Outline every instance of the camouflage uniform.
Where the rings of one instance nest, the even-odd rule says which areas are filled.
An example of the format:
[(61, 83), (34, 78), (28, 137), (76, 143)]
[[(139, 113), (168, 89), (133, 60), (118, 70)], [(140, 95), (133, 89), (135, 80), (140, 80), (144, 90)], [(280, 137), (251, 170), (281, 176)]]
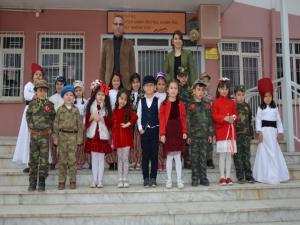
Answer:
[(234, 162), (236, 170), (236, 175), (238, 179), (238, 180), (242, 180), (246, 179), (247, 180), (252, 179), (252, 173), (250, 159), (251, 155), (250, 148), (250, 144), (251, 138), (253, 135), (253, 128), (251, 123), (252, 121), (252, 115), (250, 107), (246, 102), (240, 104), (236, 104), (237, 106), (238, 115), (238, 119), (236, 127), (237, 137), (237, 152), (234, 156)]
[(53, 136), (54, 142), (58, 144), (59, 154), (59, 183), (64, 185), (66, 180), (67, 170), (69, 170), (70, 183), (76, 183), (76, 151), (78, 145), (82, 144), (83, 140), (83, 129), (79, 109), (73, 105), (70, 110), (64, 105), (58, 109), (55, 119), (54, 124), (54, 132)]
[[(55, 111), (53, 103), (45, 99), (37, 99), (30, 102), (28, 109), (26, 113), (26, 118), (28, 126), (31, 131), (30, 146), (30, 150), (29, 169), (30, 167), (29, 176), (29, 186), (28, 190), (33, 192), (36, 188), (37, 182), (37, 177), (39, 177), (39, 191), (43, 191), (45, 188), (45, 180), (48, 175), (48, 166), (49, 144), (49, 134), (53, 126), (53, 122), (55, 117)], [(43, 88), (47, 88), (47, 84), (46, 81), (42, 80), (35, 83), (35, 90), (40, 87)]]
[(203, 98), (201, 102), (196, 102), (194, 99), (189, 105), (187, 111), (188, 117), (189, 133), (191, 141), (190, 147), (191, 146), (192, 171), (192, 185), (197, 185), (200, 178), (200, 183), (207, 181), (207, 176), (206, 169), (207, 167), (206, 160), (208, 145), (208, 140), (209, 136), (213, 136), (214, 132), (213, 125), (211, 117), (212, 108), (210, 103)]

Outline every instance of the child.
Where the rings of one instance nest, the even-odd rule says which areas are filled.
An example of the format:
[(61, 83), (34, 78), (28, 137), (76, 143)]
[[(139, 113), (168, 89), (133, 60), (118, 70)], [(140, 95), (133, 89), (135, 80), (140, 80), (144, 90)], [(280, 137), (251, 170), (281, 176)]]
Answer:
[[(166, 90), (166, 85), (167, 83), (166, 78), (166, 74), (162, 72), (158, 72), (156, 75), (156, 89), (155, 96), (162, 102), (166, 99), (167, 95)], [(165, 159), (163, 155), (163, 147), (162, 143), (159, 143), (158, 162), (158, 171), (162, 172), (165, 171), (166, 171), (166, 163)]]
[[(60, 93), (62, 89), (66, 84), (66, 81), (64, 77), (62, 76), (58, 76), (55, 81), (55, 94), (53, 94), (49, 99), (54, 105), (56, 113), (58, 109), (58, 108), (64, 104), (63, 98), (61, 97)], [(58, 160), (57, 153), (57, 146), (53, 144), (53, 141), (51, 137), (51, 144), (50, 142), (51, 147), (51, 151), (50, 160), (51, 158), (50, 170), (54, 170)]]
[(234, 164), (235, 166), (237, 179), (240, 184), (244, 184), (245, 180), (249, 183), (254, 183), (254, 178), (253, 180), (250, 159), (251, 155), (250, 146), (251, 137), (253, 136), (252, 119), (252, 115), (250, 106), (245, 101), (245, 86), (241, 85), (235, 88), (234, 92), (236, 101), (236, 105), (238, 113), (238, 119), (236, 124), (237, 142), (237, 154), (234, 155)]
[(167, 156), (167, 175), (166, 188), (172, 188), (172, 181), (171, 177), (173, 165), (173, 158), (175, 161), (176, 170), (177, 176), (177, 188), (185, 188), (181, 177), (182, 171), (181, 154), (185, 149), (185, 144), (184, 142), (187, 138), (187, 131), (186, 114), (185, 107), (182, 101), (178, 100), (178, 83), (175, 81), (171, 81), (168, 85), (167, 92), (168, 94), (166, 100), (162, 104), (160, 108), (159, 116), (160, 128), (160, 141), (164, 144), (163, 149), (164, 156)]
[(26, 120), (26, 112), (28, 108), (29, 102), (33, 99), (35, 95), (34, 88), (34, 83), (38, 80), (42, 79), (45, 73), (44, 69), (39, 65), (33, 62), (31, 67), (32, 73), (32, 83), (30, 80), (24, 87), (24, 97), (26, 105), (23, 113), (17, 141), (14, 154), (13, 157), (13, 162), (20, 162), (26, 165), (26, 167), (23, 171), (24, 173), (28, 173), (29, 172), (28, 163), (29, 162), (30, 134)]
[[(234, 124), (237, 119), (237, 112), (235, 104), (230, 98), (230, 84), (228, 78), (222, 78), (219, 82), (216, 93), (216, 99), (213, 103), (213, 108), (212, 117), (215, 124), (216, 135), (217, 147), (217, 152), (220, 153), (219, 161), (220, 177), (219, 183), (222, 185), (232, 185), (233, 183), (230, 175), (231, 169), (231, 165), (232, 155), (237, 152), (236, 145), (236, 133)], [(225, 164), (226, 166), (226, 177), (225, 174)]]
[[(179, 66), (178, 69), (176, 77), (179, 82), (179, 96), (180, 100), (184, 103), (186, 111), (187, 111), (188, 105), (192, 98), (192, 94), (190, 88), (188, 84), (189, 76), (190, 75), (188, 70), (187, 69), (187, 68)], [(186, 146), (186, 147), (188, 150), (189, 151), (185, 151), (184, 160), (184, 168), (189, 169), (191, 169), (191, 161), (190, 156), (191, 152), (190, 150), (190, 146)]]
[[(119, 90), (123, 88), (121, 74), (117, 73), (114, 73), (112, 77), (109, 84), (109, 89), (110, 87), (109, 93), (109, 97), (112, 110), (115, 108), (116, 98), (119, 91)], [(115, 148), (114, 150), (111, 154), (107, 154), (106, 156), (106, 160), (109, 165), (109, 170), (117, 170), (117, 154)]]
[[(212, 95), (210, 95), (209, 90), (211, 77), (210, 76), (207, 72), (203, 72), (200, 76), (200, 80), (206, 85), (205, 91), (205, 95), (204, 96), (206, 100), (207, 101), (212, 104), (212, 103), (214, 99)], [(213, 146), (211, 142), (208, 146), (207, 155), (207, 167), (214, 170), (215, 166), (213, 162)]]
[[(84, 124), (85, 113), (85, 109), (87, 101), (84, 97), (83, 93), (84, 87), (84, 86), (83, 82), (79, 80), (75, 80), (73, 83), (74, 88), (75, 92), (74, 104), (78, 109), (79, 110), (82, 123)], [(89, 163), (90, 165), (90, 154), (85, 154), (84, 149), (84, 145), (78, 145), (78, 147), (76, 153), (76, 165), (78, 170), (82, 169), (85, 162)]]
[(253, 175), (256, 181), (264, 183), (273, 184), (277, 184), (281, 182), (289, 181), (289, 172), (286, 163), (279, 145), (277, 140), (283, 140), (283, 128), (278, 110), (275, 103), (273, 99), (273, 90), (272, 81), (268, 78), (263, 78), (258, 81), (258, 87), (259, 93), (261, 97), (261, 104), (257, 111), (256, 122), (256, 131), (258, 134), (259, 143), (255, 160), (253, 170)]
[(86, 123), (85, 121), (86, 133), (87, 139), (85, 145), (85, 151), (92, 154), (92, 169), (93, 179), (90, 186), (92, 188), (96, 187), (101, 188), (103, 187), (103, 178), (105, 162), (104, 159), (106, 153), (111, 153), (112, 151), (110, 144), (110, 136), (109, 129), (111, 126), (111, 109), (109, 97), (109, 88), (103, 83), (96, 80), (91, 84), (91, 96), (87, 104), (86, 111)]
[(127, 90), (120, 90), (118, 93), (115, 108), (113, 111), (112, 118), (113, 125), (112, 132), (112, 136), (113, 146), (117, 149), (118, 159), (118, 166), (119, 182), (117, 186), (120, 188), (124, 187), (125, 188), (129, 188), (128, 177), (128, 169), (129, 163), (128, 161), (130, 148), (133, 147), (133, 140), (132, 131), (131, 127), (134, 126), (137, 120), (137, 116), (135, 112), (133, 112), (131, 107), (130, 100)]
[[(143, 171), (144, 187), (156, 187), (157, 183), (156, 182), (157, 173), (158, 155), (159, 131), (159, 121), (158, 116), (159, 112), (160, 100), (154, 96), (155, 92), (155, 78), (152, 76), (145, 76), (143, 80), (143, 89), (145, 93), (144, 98), (141, 99), (138, 104), (137, 115), (138, 113), (138, 125), (139, 131), (141, 135), (142, 155), (142, 167)], [(149, 161), (151, 161), (151, 172), (149, 175)]]
[[(137, 124), (135, 124), (134, 129), (134, 145), (132, 149), (131, 147), (130, 158), (130, 165), (129, 169), (132, 170), (140, 170), (141, 168), (142, 154), (141, 146), (140, 133), (139, 133)], [(141, 87), (141, 79), (139, 74), (137, 73), (133, 73), (130, 78), (131, 88), (131, 96), (132, 108), (136, 113), (137, 109), (138, 103), (143, 96), (142, 94)]]
[(209, 181), (207, 178), (207, 170), (206, 172), (207, 165), (206, 161), (207, 157), (207, 152), (209, 145), (211, 145), (214, 132), (211, 116), (211, 103), (204, 98), (205, 93), (206, 85), (202, 80), (196, 80), (193, 85), (193, 99), (190, 103), (187, 112), (188, 116), (189, 132), (190, 137), (188, 142), (190, 142), (191, 149), (192, 169), (192, 186), (198, 186), (200, 178), (200, 185), (209, 186)]
[(48, 175), (48, 167), (49, 145), (49, 135), (53, 126), (53, 122), (55, 118), (55, 111), (53, 103), (52, 103), (46, 99), (48, 88), (47, 81), (43, 80), (36, 80), (34, 89), (36, 97), (37, 98), (31, 101), (26, 112), (26, 118), (29, 130), (30, 130), (30, 140), (29, 177), (29, 184), (28, 191), (36, 191), (37, 180), (38, 178), (38, 191), (45, 191), (45, 181)]
[(83, 136), (82, 121), (80, 117), (80, 113), (77, 107), (73, 103), (75, 94), (73, 86), (67, 84), (61, 91), (61, 96), (64, 100), (64, 104), (58, 108), (55, 119), (54, 124), (54, 132), (53, 139), (55, 145), (58, 145), (59, 151), (59, 179), (58, 190), (64, 190), (66, 180), (67, 172), (69, 169), (70, 189), (76, 189), (76, 153), (78, 145), (81, 145), (83, 141)]

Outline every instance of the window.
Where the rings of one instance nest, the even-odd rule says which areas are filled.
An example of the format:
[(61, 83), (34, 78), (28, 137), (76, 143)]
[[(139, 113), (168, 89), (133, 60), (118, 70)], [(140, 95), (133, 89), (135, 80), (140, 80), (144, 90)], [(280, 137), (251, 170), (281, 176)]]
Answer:
[(229, 78), (231, 83), (231, 87), (233, 88), (237, 85), (245, 85), (246, 89), (249, 89), (257, 86), (257, 82), (261, 75), (261, 46), (260, 41), (252, 40), (225, 40), (220, 43), (221, 60), (220, 64), (221, 68), (221, 76)]
[(67, 34), (69, 33), (60, 33), (56, 34), (50, 33), (39, 33), (39, 61), (40, 63), (46, 71), (46, 75), (45, 79), (48, 80), (50, 89), (49, 90), (49, 96), (55, 92), (55, 80), (57, 76), (61, 75), (65, 77), (68, 84), (72, 84), (74, 80), (83, 80), (84, 76), (84, 33)]
[[(172, 50), (171, 39), (172, 39), (171, 35), (126, 35), (126, 38), (132, 40), (134, 44), (136, 64), (136, 68), (138, 72), (142, 77), (146, 75), (156, 74), (158, 72), (163, 70), (164, 61), (165, 57), (168, 53), (168, 52)], [(193, 55), (196, 66), (196, 74), (200, 75), (199, 74), (204, 71), (204, 65), (203, 48), (200, 46), (192, 46), (187, 36), (184, 36), (184, 48), (191, 50)], [(102, 42), (107, 39), (112, 38), (112, 35), (103, 35), (101, 38)]]
[(0, 72), (1, 76), (0, 83), (0, 100), (3, 101), (21, 100), (21, 95), (22, 91), (21, 87), (23, 86), (23, 79), (24, 57), (24, 34), (19, 32), (13, 33), (10, 32), (6, 33), (0, 32)]

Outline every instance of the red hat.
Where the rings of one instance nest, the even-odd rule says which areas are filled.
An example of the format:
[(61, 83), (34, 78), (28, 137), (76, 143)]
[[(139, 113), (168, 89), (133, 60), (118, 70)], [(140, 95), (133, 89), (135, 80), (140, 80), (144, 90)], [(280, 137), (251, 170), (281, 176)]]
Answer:
[(269, 92), (269, 93), (273, 94), (273, 87), (272, 80), (269, 78), (263, 78), (259, 80), (258, 81), (258, 90), (261, 97), (263, 97), (265, 93)]
[(44, 76), (45, 72), (45, 71), (39, 64), (33, 63), (32, 64), (31, 68), (32, 72), (32, 77), (36, 71), (39, 70), (41, 71), (43, 76)]

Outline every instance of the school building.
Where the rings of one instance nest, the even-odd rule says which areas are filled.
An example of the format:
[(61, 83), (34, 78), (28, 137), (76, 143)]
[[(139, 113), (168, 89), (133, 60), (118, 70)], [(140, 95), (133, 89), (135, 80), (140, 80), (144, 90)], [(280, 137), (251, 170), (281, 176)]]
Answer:
[[(89, 84), (95, 79), (99, 78), (100, 69), (101, 45), (104, 40), (112, 37), (111, 28), (113, 15), (120, 14), (125, 17), (125, 37), (130, 39), (134, 42), (137, 70), (141, 75), (154, 74), (162, 69), (164, 57), (172, 48), (171, 41), (171, 33), (178, 29), (185, 33), (184, 47), (193, 51), (198, 75), (206, 70), (212, 77), (211, 93), (214, 94), (218, 80), (221, 76), (230, 78), (232, 86), (239, 84), (244, 84), (248, 91), (248, 99), (253, 107), (258, 105), (257, 79), (266, 76), (271, 77), (274, 81), (276, 99), (284, 105), (284, 66), (281, 22), (287, 26), (289, 35), (290, 79), (290, 112), (293, 118), (292, 127), (293, 138), (296, 144), (300, 142), (299, 127), (300, 58), (300, 1), (292, 0), (192, 0), (187, 1), (177, 0), (154, 1), (140, 0), (122, 1), (122, 5), (115, 1), (101, 1), (89, 0), (85, 1), (15, 0), (0, 0), (0, 136), (17, 136), (21, 117), (24, 108), (23, 87), (31, 78), (31, 63), (36, 62), (42, 65), (46, 70), (46, 78), (51, 86), (50, 93), (53, 93), (55, 76), (64, 75), (70, 84), (75, 78), (85, 81), (85, 97), (89, 96)], [(283, 20), (280, 14), (284, 8), (289, 16)], [(191, 31), (199, 35), (197, 40), (191, 40)], [(282, 117), (286, 126), (287, 118)]]

